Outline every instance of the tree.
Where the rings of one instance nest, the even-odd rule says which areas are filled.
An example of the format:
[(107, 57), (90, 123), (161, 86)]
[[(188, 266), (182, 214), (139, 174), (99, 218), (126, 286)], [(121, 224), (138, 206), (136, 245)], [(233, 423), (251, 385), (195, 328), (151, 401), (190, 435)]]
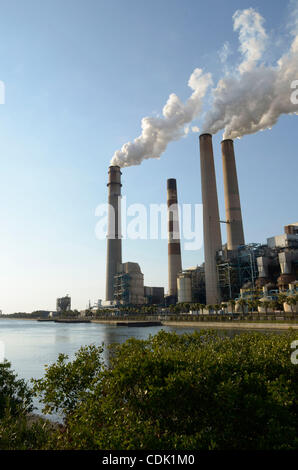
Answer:
[(208, 306), (207, 304), (207, 309), (209, 313), (209, 315), (212, 311), (213, 309), (214, 311), (214, 306), (210, 304)]
[(21, 413), (27, 413), (32, 412), (33, 408), (32, 393), (26, 382), (22, 379), (18, 379), (17, 375), (11, 368), (11, 363), (6, 360), (4, 362), (0, 362), (0, 420), (8, 413), (13, 417), (17, 416)]
[(241, 307), (243, 315), (245, 312), (245, 308), (247, 305), (247, 301), (245, 299), (241, 298), (240, 300), (239, 298), (238, 305)]
[(262, 300), (261, 302), (261, 306), (265, 309), (265, 314), (267, 314), (267, 311), (270, 306), (270, 301), (266, 300)]
[(253, 300), (249, 300), (248, 299), (247, 304), (251, 312), (252, 313), (253, 313), (255, 305), (255, 302)]
[(199, 304), (199, 310), (201, 310), (202, 315), (204, 311), (206, 307), (206, 305), (205, 304)]
[[(233, 338), (224, 338), (214, 331), (207, 331), (181, 335), (163, 332), (146, 340), (130, 339), (123, 344), (111, 346), (109, 367), (103, 368), (100, 360), (101, 352), (83, 351), (77, 354), (75, 361), (79, 367), (59, 361), (53, 369), (53, 374), (48, 373), (39, 385), (39, 390), (48, 409), (61, 411), (66, 414), (65, 426), (51, 437), (48, 447), (58, 449), (96, 449), (193, 450), (213, 449), (222, 450), (261, 450), (296, 449), (298, 444), (297, 433), (298, 409), (297, 405), (298, 387), (295, 368), (289, 359), (290, 344), (296, 337), (295, 331), (281, 334), (244, 333)], [(92, 371), (90, 378), (67, 402), (65, 393), (69, 382), (76, 382), (82, 375), (87, 378), (84, 371), (86, 361)], [(97, 359), (97, 367), (92, 367), (94, 352)]]
[(217, 315), (219, 310), (220, 310), (221, 306), (219, 304), (215, 304), (214, 307), (214, 308), (216, 312)]
[(229, 305), (230, 303), (232, 309), (232, 313), (236, 312), (235, 311), (235, 309), (236, 301), (233, 299), (232, 298), (229, 302)]
[(71, 362), (66, 361), (70, 358), (64, 354), (59, 354), (58, 359), (56, 363), (45, 368), (46, 371), (44, 377), (36, 380), (32, 379), (33, 387), (33, 391), (35, 395), (40, 397), (41, 402), (45, 405), (43, 409), (43, 413), (61, 412), (68, 417), (78, 404), (83, 398), (87, 389), (96, 383), (101, 375), (101, 371), (103, 367), (103, 347), (96, 347), (94, 344), (89, 346), (81, 347), (75, 354), (75, 359)]
[(274, 312), (274, 311), (279, 309), (279, 305), (280, 305), (278, 301), (277, 300), (273, 300), (269, 302), (269, 308), (271, 308), (273, 312)]
[(291, 311), (293, 314), (293, 307), (296, 306), (296, 300), (294, 296), (291, 296), (287, 297), (286, 303), (291, 307)]

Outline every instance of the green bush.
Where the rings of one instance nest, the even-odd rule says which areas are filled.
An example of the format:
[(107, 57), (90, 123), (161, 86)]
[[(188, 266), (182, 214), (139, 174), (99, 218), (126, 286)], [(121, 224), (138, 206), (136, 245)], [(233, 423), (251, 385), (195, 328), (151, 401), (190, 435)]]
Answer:
[(6, 415), (8, 410), (9, 410), (11, 416), (16, 416), (23, 412), (30, 412), (33, 410), (32, 397), (32, 393), (26, 382), (22, 379), (18, 379), (17, 376), (11, 368), (11, 364), (6, 360), (0, 364), (0, 420)]
[(11, 364), (7, 361), (0, 364), (0, 450), (14, 450), (37, 449), (41, 448), (46, 445), (50, 435), (52, 427), (45, 421), (34, 417), (30, 414), (33, 410), (33, 392), (23, 379), (18, 379), (17, 376), (11, 368)]
[(0, 420), (0, 450), (34, 450), (43, 449), (48, 447), (48, 442), (53, 431), (53, 426), (48, 422), (40, 418), (35, 417), (32, 420), (32, 417), (22, 413), (18, 416), (11, 416), (8, 411), (6, 416)]
[(93, 346), (79, 350), (73, 362), (67, 362), (67, 356), (60, 356), (57, 363), (47, 368), (44, 378), (35, 382), (35, 391), (41, 398), (47, 411), (63, 412), (65, 419), (64, 426), (49, 437), (48, 447), (62, 449), (145, 449), (150, 450), (199, 449), (298, 449), (297, 430), (298, 417), (297, 396), (297, 367), (290, 362), (291, 351), (290, 344), (296, 337), (295, 331), (279, 334), (244, 333), (233, 338), (223, 337), (213, 331), (179, 335), (162, 331), (157, 335), (145, 340), (130, 339), (123, 344), (110, 347), (108, 367), (103, 366), (102, 349)]

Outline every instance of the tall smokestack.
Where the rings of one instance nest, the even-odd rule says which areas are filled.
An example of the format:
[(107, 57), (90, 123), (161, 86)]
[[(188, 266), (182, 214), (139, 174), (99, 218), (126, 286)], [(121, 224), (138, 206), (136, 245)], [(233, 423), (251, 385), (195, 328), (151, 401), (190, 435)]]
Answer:
[(209, 134), (202, 134), (199, 139), (200, 143), (201, 182), (202, 191), (203, 213), (204, 237), (205, 272), (206, 296), (206, 303), (214, 305), (220, 301), (220, 294), (218, 282), (216, 259), (216, 252), (222, 248), (221, 232), (220, 227), (218, 203), (216, 181), (212, 142), (212, 136)]
[(121, 229), (121, 214), (120, 210), (121, 196), (121, 174), (120, 167), (116, 166), (109, 166), (108, 195), (108, 201), (109, 205), (108, 222), (107, 251), (106, 280), (106, 300), (110, 301), (114, 300), (114, 276), (117, 274), (119, 266), (122, 262), (122, 252)]
[(240, 201), (236, 166), (233, 140), (227, 139), (221, 142), (223, 165), (224, 188), (226, 215), (227, 225), (227, 248), (230, 250), (235, 250), (240, 245), (244, 245), (244, 236), (242, 218)]
[(177, 296), (177, 274), (182, 271), (181, 250), (180, 241), (179, 218), (178, 208), (177, 187), (175, 179), (167, 179), (167, 194), (168, 216), (168, 292), (170, 296)]

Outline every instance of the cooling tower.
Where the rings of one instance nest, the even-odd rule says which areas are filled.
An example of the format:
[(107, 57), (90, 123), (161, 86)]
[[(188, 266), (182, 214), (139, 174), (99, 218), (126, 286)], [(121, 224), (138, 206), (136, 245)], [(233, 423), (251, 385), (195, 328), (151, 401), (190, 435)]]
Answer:
[(199, 139), (200, 143), (201, 182), (202, 194), (203, 214), (205, 272), (206, 296), (206, 303), (213, 305), (220, 302), (220, 294), (218, 282), (216, 259), (216, 252), (222, 249), (222, 245), (219, 214), (217, 192), (213, 152), (212, 141), (212, 136), (209, 134), (202, 134)]
[(106, 301), (114, 301), (114, 277), (117, 273), (122, 261), (121, 221), (121, 174), (120, 167), (116, 166), (109, 166), (108, 195), (108, 201), (109, 205), (108, 220), (107, 251), (106, 280)]
[(178, 206), (176, 179), (167, 179), (167, 194), (168, 216), (168, 294), (171, 296), (177, 296), (177, 279), (178, 273), (182, 271), (182, 269), (180, 239), (179, 219)]
[(244, 236), (242, 218), (240, 201), (236, 166), (233, 140), (227, 139), (221, 142), (223, 165), (224, 186), (225, 204), (227, 225), (227, 246), (228, 250), (235, 250), (239, 246), (244, 244)]

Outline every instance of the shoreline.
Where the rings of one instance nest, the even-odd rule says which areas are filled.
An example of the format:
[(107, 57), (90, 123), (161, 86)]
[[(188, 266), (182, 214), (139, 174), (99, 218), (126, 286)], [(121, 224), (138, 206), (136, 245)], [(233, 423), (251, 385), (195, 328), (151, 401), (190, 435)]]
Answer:
[(246, 322), (238, 322), (240, 323), (234, 322), (185, 322), (165, 321), (161, 325), (168, 326), (199, 327), (206, 328), (241, 329), (272, 329), (287, 330), (291, 328), (298, 329), (298, 323), (288, 324), (290, 323), (274, 323), (270, 322), (266, 323)]
[[(188, 327), (216, 329), (236, 329), (267, 330), (287, 330), (291, 328), (295, 330), (298, 329), (298, 322), (293, 323), (265, 321), (261, 322), (247, 321), (227, 321), (190, 321), (160, 320), (160, 326), (175, 326)], [(99, 324), (107, 324), (117, 326), (133, 326), (143, 328), (153, 325), (149, 325), (153, 321), (139, 320), (130, 320), (126, 319), (121, 321), (120, 319), (116, 320), (110, 320), (90, 319), (90, 322), (81, 322), (88, 324), (96, 323)], [(1, 319), (16, 320), (38, 321), (38, 319), (34, 318), (12, 318), (10, 319), (6, 317)], [(80, 322), (66, 322), (63, 324), (72, 324)], [(119, 323), (125, 323), (125, 325), (116, 325)]]
[[(173, 320), (169, 321), (165, 321), (161, 320), (161, 326), (170, 326), (193, 327), (208, 328), (239, 329), (272, 329), (287, 330), (291, 328), (298, 329), (298, 323), (287, 323), (259, 322), (261, 323), (253, 322), (240, 322), (232, 321), (218, 322), (196, 321), (177, 321)], [(91, 320), (91, 323), (108, 324), (117, 326), (118, 320)], [(125, 323), (131, 323), (135, 325), (137, 321), (129, 320)], [(144, 326), (145, 321), (140, 321), (140, 327)]]

